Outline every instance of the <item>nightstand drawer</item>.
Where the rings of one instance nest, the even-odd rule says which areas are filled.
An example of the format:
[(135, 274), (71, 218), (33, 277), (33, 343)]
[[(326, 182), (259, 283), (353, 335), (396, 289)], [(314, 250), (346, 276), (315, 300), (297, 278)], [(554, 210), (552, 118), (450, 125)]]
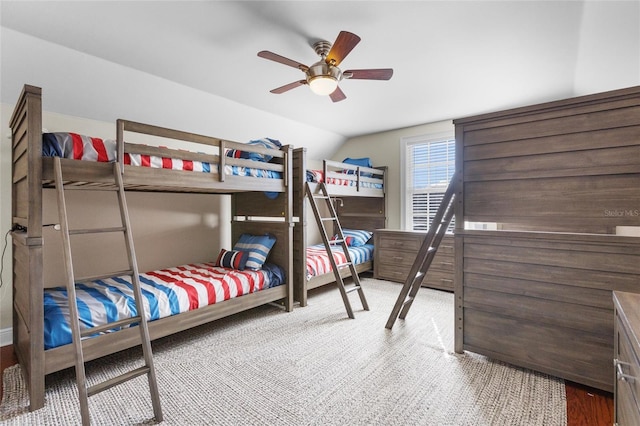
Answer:
[(615, 425), (640, 425), (640, 339), (640, 312), (638, 308), (640, 304), (640, 295), (636, 293), (627, 293), (614, 291), (613, 296), (615, 312), (614, 335), (614, 367), (615, 371), (614, 394), (614, 401)]
[(618, 352), (615, 366), (616, 370), (616, 377), (619, 387), (623, 385), (628, 386), (628, 390), (635, 401), (640, 401), (640, 361), (637, 353), (634, 353), (632, 344), (628, 332), (621, 323), (618, 328)]
[(438, 254), (447, 255), (453, 257), (454, 253), (454, 246), (453, 237), (449, 236), (445, 236), (441, 242), (441, 243), (438, 249)]
[(424, 239), (425, 234), (419, 234), (415, 235), (411, 235), (405, 236), (400, 235), (386, 236), (379, 239), (380, 248), (384, 250), (389, 249), (403, 250), (415, 253), (419, 250)]
[(377, 278), (391, 281), (400, 282), (405, 282), (407, 278), (409, 272), (408, 268), (398, 267), (397, 265), (383, 264), (377, 266)]
[(454, 272), (454, 260), (453, 256), (442, 254), (438, 251), (431, 264), (429, 271), (434, 270), (445, 271), (451, 274)]
[(391, 266), (404, 266), (410, 268), (413, 264), (415, 260), (416, 252), (409, 252), (393, 249), (387, 249), (378, 257), (377, 261), (383, 264)]
[[(426, 232), (418, 231), (407, 231), (384, 229), (375, 231), (374, 236), (375, 247), (374, 258), (374, 277), (404, 283), (426, 236)], [(422, 285), (440, 289), (453, 290), (454, 262), (454, 239), (452, 235), (445, 235), (431, 264), (428, 272)]]
[(453, 291), (454, 287), (453, 278), (453, 274), (449, 272), (445, 271), (441, 271), (430, 268), (425, 278), (422, 283), (422, 286), (427, 287), (431, 287), (440, 289), (444, 289)]
[(640, 411), (638, 407), (637, 402), (633, 397), (632, 392), (628, 390), (629, 384), (627, 381), (626, 383), (619, 383), (617, 386), (616, 417), (615, 425), (621, 426), (634, 425), (640, 425)]

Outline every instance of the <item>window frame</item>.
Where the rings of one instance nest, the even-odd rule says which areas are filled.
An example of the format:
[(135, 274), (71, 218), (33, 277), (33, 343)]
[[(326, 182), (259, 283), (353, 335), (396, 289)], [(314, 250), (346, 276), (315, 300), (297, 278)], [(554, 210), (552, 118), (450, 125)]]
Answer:
[[(407, 163), (408, 159), (408, 150), (411, 145), (432, 143), (437, 142), (454, 141), (453, 168), (455, 172), (455, 135), (453, 130), (418, 135), (401, 138), (400, 142), (401, 151), (400, 155), (401, 169), (402, 169), (400, 182), (401, 192), (400, 201), (401, 225), (401, 229), (412, 231), (409, 227), (409, 212), (412, 212), (412, 198), (408, 196), (409, 182), (411, 178), (408, 173), (411, 169)], [(445, 187), (443, 192), (447, 189)]]

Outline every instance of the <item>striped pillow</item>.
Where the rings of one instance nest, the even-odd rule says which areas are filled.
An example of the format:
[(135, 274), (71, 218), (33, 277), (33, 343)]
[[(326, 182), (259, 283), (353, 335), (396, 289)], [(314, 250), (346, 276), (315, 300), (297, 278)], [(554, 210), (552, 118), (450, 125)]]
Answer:
[(343, 234), (348, 245), (352, 247), (359, 247), (365, 245), (371, 238), (373, 234), (372, 232), (364, 230), (359, 230), (343, 229)]
[(257, 236), (258, 235), (242, 234), (236, 244), (234, 245), (233, 250), (247, 252), (248, 258), (245, 267), (252, 270), (260, 270), (265, 262), (276, 241), (274, 236), (268, 234)]
[[(239, 158), (249, 159), (257, 161), (268, 162), (274, 157), (269, 155), (252, 152), (248, 152), (240, 150), (231, 149), (226, 152), (226, 156), (230, 157)], [(246, 144), (272, 149), (279, 149), (282, 147), (281, 143), (277, 140), (269, 138), (265, 138), (257, 140), (252, 140)]]
[(222, 249), (221, 250), (215, 264), (217, 266), (235, 269), (236, 270), (244, 270), (247, 262), (248, 256), (247, 252)]
[[(345, 233), (345, 238), (344, 240), (347, 246), (352, 246), (353, 244), (353, 237), (347, 236)], [(336, 242), (340, 239), (338, 234), (335, 234), (331, 239), (330, 244), (334, 245), (338, 245), (338, 242)]]

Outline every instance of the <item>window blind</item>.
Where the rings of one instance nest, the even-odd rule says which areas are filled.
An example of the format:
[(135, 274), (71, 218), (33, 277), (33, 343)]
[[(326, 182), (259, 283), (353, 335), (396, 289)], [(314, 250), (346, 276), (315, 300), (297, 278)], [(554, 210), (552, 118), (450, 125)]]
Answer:
[[(407, 174), (406, 178), (407, 198), (409, 205), (406, 211), (407, 216), (405, 219), (409, 229), (414, 230), (428, 230), (439, 207), (445, 192), (455, 170), (455, 141), (452, 137), (438, 140), (420, 141), (407, 143), (406, 161), (405, 168)], [(454, 227), (453, 220), (449, 227), (448, 231), (453, 232)]]

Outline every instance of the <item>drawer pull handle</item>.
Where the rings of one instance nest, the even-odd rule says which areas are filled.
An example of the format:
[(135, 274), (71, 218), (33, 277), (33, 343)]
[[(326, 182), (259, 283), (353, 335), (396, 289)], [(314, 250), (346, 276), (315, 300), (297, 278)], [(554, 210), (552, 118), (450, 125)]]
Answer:
[(632, 366), (630, 365), (632, 364), (625, 362), (621, 361), (618, 359), (614, 359), (614, 366), (616, 367), (617, 373), (617, 380), (625, 382), (627, 381), (631, 383), (635, 382), (635, 377), (631, 375), (623, 373), (623, 366), (628, 367)]
[(451, 262), (440, 262), (441, 265), (450, 266), (454, 264)]
[(442, 282), (451, 283), (454, 281), (450, 279), (441, 278), (441, 280)]

